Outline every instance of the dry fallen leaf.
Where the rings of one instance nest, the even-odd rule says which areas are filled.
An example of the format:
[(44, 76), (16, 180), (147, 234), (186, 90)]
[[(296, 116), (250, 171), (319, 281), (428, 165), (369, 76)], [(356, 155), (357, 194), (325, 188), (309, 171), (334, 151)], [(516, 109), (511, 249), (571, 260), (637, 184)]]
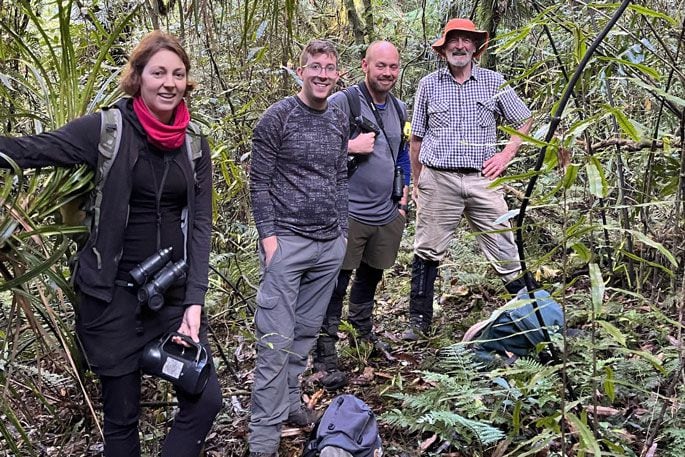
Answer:
[(433, 434), (432, 436), (422, 442), (419, 447), (421, 451), (425, 451), (427, 449), (435, 442), (437, 438), (437, 434)]

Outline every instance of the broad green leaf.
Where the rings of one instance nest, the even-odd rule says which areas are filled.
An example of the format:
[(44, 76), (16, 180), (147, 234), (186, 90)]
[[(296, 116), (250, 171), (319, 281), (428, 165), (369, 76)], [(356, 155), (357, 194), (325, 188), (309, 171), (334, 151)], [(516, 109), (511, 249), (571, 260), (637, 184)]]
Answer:
[(654, 67), (638, 63), (635, 63), (625, 59), (614, 57), (602, 56), (597, 59), (601, 61), (614, 63), (618, 65), (630, 67), (646, 75), (652, 79), (657, 80), (661, 79), (661, 73)]
[(625, 114), (621, 109), (613, 107), (607, 105), (603, 107), (612, 115), (613, 115), (617, 123), (623, 132), (629, 136), (633, 141), (639, 141), (642, 135), (641, 134), (633, 123)]
[(587, 219), (584, 215), (580, 215), (573, 225), (566, 229), (566, 237), (570, 239), (576, 238), (580, 238), (596, 229), (596, 227), (589, 223)]
[(518, 435), (520, 430), (520, 426), (521, 424), (520, 420), (522, 405), (522, 401), (517, 401), (515, 404), (514, 409), (512, 413), (512, 426), (515, 435)]
[(674, 18), (666, 14), (646, 7), (642, 5), (631, 3), (628, 8), (644, 16), (654, 17), (662, 19), (667, 22), (674, 27), (678, 25), (678, 21)]
[(498, 53), (505, 53), (510, 50), (515, 48), (520, 45), (523, 40), (529, 35), (532, 28), (532, 25), (528, 27), (523, 27), (512, 32), (506, 34), (502, 36), (498, 36), (498, 45), (497, 47)]
[[(657, 250), (670, 262), (672, 266), (676, 267), (678, 266), (678, 262), (673, 254), (662, 244), (652, 239), (642, 232), (635, 230), (628, 230), (612, 226), (606, 225), (602, 227), (607, 230), (618, 231), (629, 233), (634, 236), (636, 240), (649, 246)], [(644, 261), (646, 260), (636, 256), (634, 257), (639, 260)]]
[(549, 144), (532, 136), (523, 134), (514, 128), (507, 126), (503, 125), (499, 126), (499, 130), (503, 131), (505, 133), (510, 136), (517, 136), (522, 138), (526, 144), (530, 144), (534, 146), (539, 147), (549, 146)]
[(581, 27), (577, 26), (573, 28), (574, 44), (574, 57), (577, 65), (581, 61), (587, 52), (586, 37)]
[(576, 182), (579, 169), (579, 165), (575, 164), (570, 164), (566, 169), (566, 171), (562, 179), (561, 183), (564, 188), (568, 189)]
[(685, 108), (685, 99), (676, 96), (666, 92), (662, 89), (652, 85), (644, 82), (637, 78), (630, 78), (629, 81), (663, 98), (672, 103), (681, 109)]
[(633, 354), (642, 358), (643, 358), (653, 365), (655, 369), (662, 373), (666, 372), (661, 361), (657, 357), (650, 353), (645, 351), (641, 351), (626, 349), (623, 351), (629, 354)]
[(678, 262), (673, 254), (659, 242), (655, 241), (642, 232), (636, 231), (629, 231), (634, 234), (637, 240), (651, 247), (656, 249), (669, 260), (669, 261), (674, 267), (678, 267)]
[(589, 262), (592, 258), (592, 252), (585, 244), (581, 242), (576, 242), (571, 247), (573, 250), (583, 262)]
[[(583, 117), (580, 121), (573, 122), (564, 136), (571, 139), (571, 144), (577, 138), (584, 133), (586, 129), (597, 124), (598, 120), (601, 118), (600, 114), (597, 114), (587, 118)], [(565, 142), (566, 146), (569, 147), (572, 145)]]
[(599, 198), (604, 198), (607, 194), (608, 185), (605, 178), (601, 164), (596, 157), (592, 156), (586, 165), (586, 174), (587, 174), (589, 190), (591, 194)]
[(597, 315), (601, 312), (601, 308), (603, 301), (605, 289), (605, 285), (599, 265), (595, 263), (589, 263), (589, 272), (591, 281), (592, 291), (592, 302), (595, 313)]
[(594, 457), (602, 456), (599, 444), (590, 429), (585, 422), (580, 420), (577, 416), (571, 413), (567, 413), (566, 417), (575, 427), (578, 431), (581, 445), (585, 450), (593, 453)]
[(620, 330), (612, 324), (606, 321), (602, 320), (597, 320), (596, 322), (615, 340), (622, 346), (626, 347), (626, 336), (622, 334)]
[(670, 269), (661, 264), (647, 259), (625, 250), (620, 250), (621, 254), (625, 256), (638, 262), (641, 262), (652, 267), (659, 269), (663, 271), (670, 276), (673, 276), (674, 274), (673, 270)]
[(614, 373), (610, 366), (605, 366), (604, 368), (605, 372), (605, 376), (603, 384), (605, 394), (608, 396), (609, 400), (613, 403), (615, 400), (615, 390)]

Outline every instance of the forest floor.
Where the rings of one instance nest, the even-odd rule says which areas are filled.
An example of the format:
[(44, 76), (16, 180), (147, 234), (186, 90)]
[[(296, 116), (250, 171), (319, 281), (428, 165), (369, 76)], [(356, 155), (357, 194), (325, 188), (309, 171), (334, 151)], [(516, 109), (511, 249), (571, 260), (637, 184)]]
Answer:
[[(407, 327), (412, 252), (411, 237), (404, 237), (395, 267), (387, 271), (378, 289), (374, 314), (374, 328), (379, 337), (392, 347), (390, 359), (372, 353), (366, 345), (354, 350), (350, 345), (352, 331), (341, 331), (339, 346), (341, 366), (349, 375), (349, 385), (335, 392), (328, 392), (321, 388), (318, 375), (309, 368), (302, 378), (303, 399), (316, 410), (323, 411), (335, 394), (352, 393), (368, 403), (377, 416), (399, 406), (399, 402), (386, 394), (408, 387), (420, 389), (422, 385), (421, 371), (434, 363), (440, 348), (459, 340), (468, 327), (505, 301), (496, 295), (504, 290), (493, 276), (491, 286), (452, 284), (450, 269), (443, 271), (435, 290), (442, 290), (440, 302), (436, 307), (433, 331), (428, 339), (416, 342), (403, 342), (399, 336)], [(54, 359), (49, 355), (38, 361), (36, 376), (40, 381), (42, 397), (34, 396), (29, 385), (17, 385), (12, 387), (24, 392), (24, 402), (14, 406), (17, 416), (30, 418), (31, 422), (22, 424), (29, 435), (21, 439), (18, 434), (14, 442), (30, 441), (39, 454), (28, 451), (19, 455), (64, 456), (102, 456), (103, 445), (100, 427), (93, 419), (93, 411), (101, 421), (100, 385), (89, 371), (84, 384), (88, 401), (79, 388), (66, 377), (54, 375), (64, 363), (59, 347), (54, 347)], [(211, 342), (225, 403), (206, 441), (205, 456), (246, 456), (250, 398), (255, 351), (251, 312), (244, 302), (240, 312), (230, 308), (222, 294), (223, 285), (210, 292), (213, 305), (210, 309)], [(140, 420), (141, 451), (144, 456), (160, 455), (162, 441), (170, 426), (177, 407), (171, 384), (145, 375), (142, 384), (142, 408)], [(386, 456), (412, 456), (420, 454), (421, 438), (378, 421)], [(311, 430), (286, 426), (282, 431), (280, 457), (299, 457)], [(0, 456), (18, 457), (5, 450), (0, 436)], [(487, 271), (484, 260), (475, 268)], [(475, 275), (482, 283), (484, 274)], [(476, 250), (475, 241), (471, 240), (472, 248)]]
[[(337, 393), (352, 393), (367, 402), (378, 417), (385, 457), (415, 457), (421, 455), (456, 457), (519, 455), (515, 442), (530, 445), (524, 455), (547, 456), (560, 455), (558, 447), (559, 393), (564, 387), (555, 377), (534, 374), (542, 365), (529, 364), (528, 373), (534, 372), (522, 385), (536, 386), (524, 396), (521, 423), (513, 424), (511, 403), (483, 418), (511, 437), (484, 449), (465, 442), (458, 446), (448, 444), (431, 432), (419, 434), (391, 425), (380, 416), (395, 409), (406, 409), (393, 394), (427, 392), (437, 387), (425, 374), (440, 365), (443, 348), (460, 341), (468, 328), (507, 302), (506, 292), (478, 250), (475, 239), (461, 231), (442, 264), (436, 288), (435, 315), (430, 338), (415, 342), (402, 341), (400, 336), (407, 326), (413, 239), (410, 234), (404, 237), (395, 267), (387, 271), (377, 293), (374, 317), (375, 332), (393, 348), (389, 357), (370, 353), (370, 348), (352, 349), (353, 331), (341, 326), (339, 352), (343, 369), (349, 374), (350, 385), (333, 393), (320, 388), (319, 375), (308, 368), (302, 379), (303, 400), (316, 410), (323, 411)], [(685, 449), (685, 402), (685, 382), (674, 393), (667, 390), (680, 371), (677, 322), (664, 317), (664, 309), (673, 315), (674, 301), (658, 307), (625, 294), (617, 294), (605, 304), (605, 321), (590, 353), (587, 343), (576, 342), (571, 364), (581, 393), (578, 415), (590, 421), (589, 411), (611, 415), (594, 419), (601, 427), (602, 444), (622, 451), (605, 455), (637, 456), (654, 424), (666, 430), (659, 448), (671, 446), (661, 457), (682, 456)], [(251, 308), (256, 287), (254, 252), (236, 252), (244, 271), (242, 284), (228, 286), (213, 274), (208, 303), (214, 359), (222, 389), (224, 404), (205, 443), (205, 456), (246, 457), (252, 372), (256, 356)], [(30, 442), (38, 452), (19, 452), (19, 456), (102, 456), (102, 436), (92, 412), (101, 420), (99, 383), (89, 377), (84, 384), (92, 405), (91, 411), (81, 390), (69, 376), (54, 375), (64, 363), (62, 349), (54, 347), (33, 366), (12, 367), (27, 373), (33, 369), (38, 388), (11, 381), (7, 387), (23, 394), (23, 401), (12, 405), (16, 417), (27, 418), (22, 424), (28, 435), (13, 433), (15, 442)], [(171, 384), (146, 376), (143, 381), (140, 425), (142, 456), (160, 456), (161, 445), (177, 409)], [(311, 429), (284, 426), (281, 437), (280, 457), (300, 457)], [(589, 300), (586, 293), (578, 298), (580, 317), (567, 315), (567, 324), (587, 325), (582, 309)], [(589, 443), (592, 433), (582, 436), (576, 433), (568, 442), (578, 450), (565, 455), (581, 455), (586, 451), (578, 447), (578, 435)], [(601, 372), (595, 376), (603, 381), (595, 383), (589, 366), (596, 354)], [(4, 437), (0, 436), (0, 457), (12, 455), (2, 447)], [(236, 302), (234, 292), (239, 289), (246, 293)], [(513, 371), (526, 372), (525, 364)], [(490, 406), (501, 400), (492, 396)], [(587, 291), (587, 283), (577, 287)], [(494, 372), (489, 381), (501, 375)], [(595, 410), (589, 409), (594, 397)], [(480, 376), (474, 367), (473, 377)]]
[[(304, 373), (302, 386), (304, 399), (313, 408), (323, 411), (336, 394), (351, 393), (366, 401), (377, 415), (399, 406), (398, 402), (386, 394), (405, 388), (420, 389), (424, 382), (420, 372), (434, 365), (439, 351), (442, 347), (461, 340), (466, 329), (489, 314), (493, 309), (504, 304), (505, 300), (499, 295), (505, 292), (493, 275), (492, 284), (468, 286), (446, 278), (445, 273), (435, 286), (442, 291), (437, 301), (433, 330), (428, 339), (415, 342), (404, 342), (400, 336), (407, 327), (412, 252), (409, 240), (405, 240), (401, 249), (395, 267), (387, 271), (377, 293), (374, 315), (374, 328), (378, 336), (392, 347), (390, 357), (374, 353), (367, 347), (356, 348), (349, 341), (354, 338), (352, 331), (343, 327), (338, 345), (342, 368), (349, 374), (349, 385), (333, 393), (322, 389), (319, 382), (320, 374), (309, 369)], [(254, 357), (254, 346), (240, 345), (234, 361), (239, 360), (238, 365), (219, 373), (224, 386), (226, 408), (220, 415), (206, 445), (206, 453), (210, 456), (244, 456), (246, 452), (249, 394)], [(433, 444), (431, 436), (421, 437), (389, 426), (379, 421), (380, 432), (386, 456), (406, 457), (419, 455), (423, 447)], [(309, 428), (289, 427), (285, 425), (281, 435), (280, 457), (299, 457), (310, 432)], [(443, 455), (456, 457), (463, 454), (445, 453)]]

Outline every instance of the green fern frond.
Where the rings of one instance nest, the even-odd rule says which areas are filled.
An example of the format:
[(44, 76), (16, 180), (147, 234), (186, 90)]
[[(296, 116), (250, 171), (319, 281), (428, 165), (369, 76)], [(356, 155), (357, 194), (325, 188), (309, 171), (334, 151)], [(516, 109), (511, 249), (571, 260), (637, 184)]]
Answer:
[(484, 445), (490, 444), (499, 441), (505, 436), (502, 431), (486, 423), (469, 419), (450, 411), (435, 411), (425, 415), (418, 419), (417, 424), (426, 423), (432, 425), (440, 425), (440, 429), (447, 430), (452, 428), (456, 429), (458, 436), (465, 438), (469, 443), (471, 440), (467, 438), (474, 438)]

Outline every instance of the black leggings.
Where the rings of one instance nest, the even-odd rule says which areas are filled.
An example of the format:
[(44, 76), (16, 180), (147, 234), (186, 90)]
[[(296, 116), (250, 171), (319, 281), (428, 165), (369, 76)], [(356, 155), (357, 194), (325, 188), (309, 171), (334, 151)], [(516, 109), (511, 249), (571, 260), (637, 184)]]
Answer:
[[(105, 457), (140, 457), (140, 445), (138, 433), (138, 421), (140, 413), (140, 398), (141, 376), (140, 371), (125, 375), (113, 377), (107, 376), (100, 376), (102, 387), (104, 418)], [(172, 426), (164, 442), (162, 452), (162, 457), (197, 457), (200, 453), (205, 439), (222, 404), (221, 393), (216, 374), (212, 366), (207, 385), (199, 396), (191, 396), (176, 390), (179, 407)]]

